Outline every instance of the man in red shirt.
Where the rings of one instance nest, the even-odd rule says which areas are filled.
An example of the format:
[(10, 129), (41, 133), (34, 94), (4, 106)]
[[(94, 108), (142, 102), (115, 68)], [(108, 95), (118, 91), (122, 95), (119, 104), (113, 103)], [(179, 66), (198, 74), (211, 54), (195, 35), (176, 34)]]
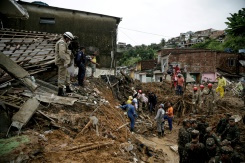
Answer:
[(182, 95), (183, 93), (184, 79), (182, 75), (183, 74), (178, 74), (177, 81), (177, 95)]
[(170, 133), (169, 131), (170, 134), (172, 131), (172, 122), (174, 114), (173, 113), (173, 107), (172, 107), (170, 102), (168, 102), (167, 105), (167, 113), (166, 111), (167, 116), (166, 118), (168, 121)]
[(175, 71), (176, 72), (180, 71), (180, 69), (177, 64), (175, 68), (174, 67)]

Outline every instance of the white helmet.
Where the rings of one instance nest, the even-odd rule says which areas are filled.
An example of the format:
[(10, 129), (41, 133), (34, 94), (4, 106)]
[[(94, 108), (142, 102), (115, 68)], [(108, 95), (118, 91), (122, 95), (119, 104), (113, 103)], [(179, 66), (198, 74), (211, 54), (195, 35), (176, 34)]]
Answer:
[(75, 38), (74, 37), (72, 33), (70, 32), (65, 32), (63, 35), (67, 37), (71, 40)]

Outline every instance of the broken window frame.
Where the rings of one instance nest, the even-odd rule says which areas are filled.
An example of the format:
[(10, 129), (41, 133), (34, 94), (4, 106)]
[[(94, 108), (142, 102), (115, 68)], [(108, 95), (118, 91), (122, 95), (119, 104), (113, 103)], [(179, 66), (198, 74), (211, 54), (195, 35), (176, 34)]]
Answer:
[(229, 67), (235, 67), (236, 65), (236, 59), (232, 58), (228, 58), (227, 62), (229, 63), (227, 63)]

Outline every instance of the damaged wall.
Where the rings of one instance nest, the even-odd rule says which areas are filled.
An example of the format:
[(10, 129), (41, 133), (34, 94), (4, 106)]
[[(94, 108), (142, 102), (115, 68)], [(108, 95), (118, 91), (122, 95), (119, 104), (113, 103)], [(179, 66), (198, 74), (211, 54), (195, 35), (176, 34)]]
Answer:
[(18, 1), (28, 12), (30, 16), (28, 20), (14, 19), (3, 19), (3, 24), (4, 28), (13, 28), (17, 29), (37, 31), (55, 33), (63, 33), (67, 31), (71, 32), (75, 35), (79, 37), (79, 41), (81, 45), (87, 47), (91, 46), (99, 48), (100, 52), (100, 56), (98, 57), (98, 61), (102, 67), (110, 67), (111, 57), (111, 51), (113, 47), (115, 48), (117, 37), (117, 27), (121, 19), (121, 18), (92, 13), (74, 10), (60, 8), (47, 6), (42, 6), (30, 3), (24, 2)]
[(236, 73), (244, 73), (245, 69), (238, 63), (238, 59), (241, 59), (239, 55), (240, 54), (233, 53), (217, 52), (219, 51), (204, 50), (184, 49), (186, 50), (176, 49), (165, 49), (167, 50), (163, 50), (163, 55), (165, 55), (171, 53), (169, 60), (170, 63), (180, 63), (179, 67), (182, 68), (186, 65), (187, 65), (187, 71), (193, 73), (215, 73), (217, 68), (221, 69), (227, 72), (235, 74)]

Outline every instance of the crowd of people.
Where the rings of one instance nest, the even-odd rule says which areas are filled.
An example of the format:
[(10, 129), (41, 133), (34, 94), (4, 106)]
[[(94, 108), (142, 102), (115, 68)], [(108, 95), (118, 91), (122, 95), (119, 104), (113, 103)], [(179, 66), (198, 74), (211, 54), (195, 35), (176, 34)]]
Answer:
[(179, 129), (178, 142), (178, 150), (180, 161), (180, 163), (188, 163), (201, 162), (205, 163), (210, 162), (241, 162), (241, 157), (235, 150), (235, 148), (238, 144), (240, 139), (240, 135), (238, 127), (236, 124), (235, 119), (231, 114), (227, 113), (219, 122), (217, 126), (213, 127), (209, 126), (206, 122), (206, 116), (199, 117), (198, 119), (193, 119), (190, 115), (190, 118), (183, 120), (183, 127)]
[(157, 108), (157, 97), (155, 93), (153, 92), (147, 92), (146, 94), (141, 91), (143, 90), (137, 90), (139, 91), (134, 90), (134, 94), (133, 95), (128, 97), (128, 99), (125, 103), (120, 106), (120, 108), (127, 111), (128, 118), (130, 119), (130, 129), (133, 133), (134, 130), (135, 118), (142, 114), (144, 116), (147, 112), (151, 115), (156, 114), (155, 118), (154, 118), (157, 124), (158, 137), (159, 136), (160, 137), (164, 136), (164, 122), (167, 121), (169, 126), (169, 132), (167, 133), (171, 133), (173, 126), (172, 124), (174, 115), (173, 110), (173, 108), (170, 102), (166, 103), (166, 105), (162, 104), (160, 104)]

